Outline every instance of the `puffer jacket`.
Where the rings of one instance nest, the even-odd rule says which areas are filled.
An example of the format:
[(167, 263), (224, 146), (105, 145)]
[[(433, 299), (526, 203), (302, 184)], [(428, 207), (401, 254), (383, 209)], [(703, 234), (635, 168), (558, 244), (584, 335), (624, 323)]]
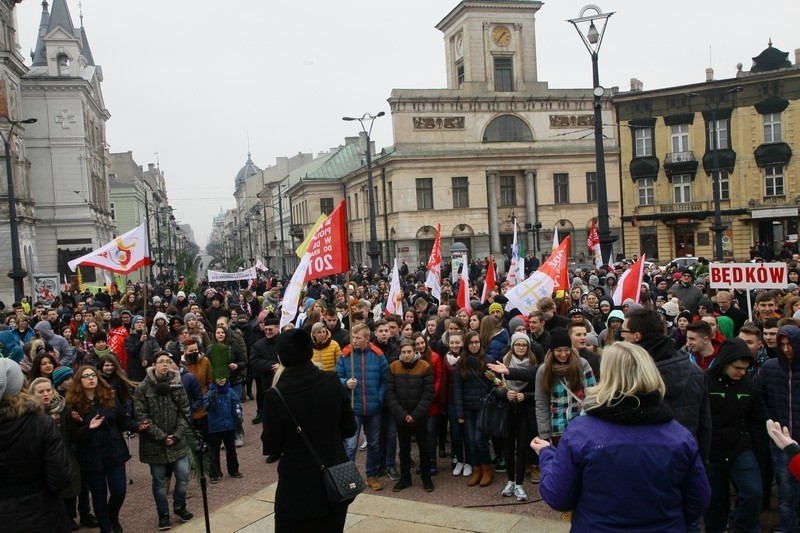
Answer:
[[(434, 399), (434, 379), (431, 367), (426, 361), (419, 359), (407, 365), (399, 360), (393, 362), (389, 368), (386, 390), (386, 404), (397, 424), (408, 427), (417, 426), (426, 422), (428, 411)], [(414, 422), (410, 424), (405, 421), (407, 414), (413, 418)]]
[(50, 324), (47, 320), (41, 320), (33, 329), (39, 333), (44, 341), (48, 343), (54, 348), (60, 366), (71, 366), (74, 361), (74, 353), (71, 347), (63, 336), (55, 334)]
[(711, 418), (707, 379), (699, 367), (690, 361), (688, 355), (675, 350), (673, 340), (663, 335), (658, 335), (643, 340), (640, 344), (653, 358), (666, 387), (664, 402), (672, 410), (674, 419), (689, 430), (697, 440), (701, 456), (704, 462), (708, 461), (711, 443)]
[(337, 359), (341, 356), (341, 349), (337, 342), (330, 338), (326, 342), (319, 344), (315, 343), (314, 345), (312, 361), (320, 364), (323, 370), (328, 371), (335, 371), (336, 363)]
[(241, 407), (239, 398), (235, 391), (233, 391), (228, 383), (221, 387), (215, 383), (212, 383), (204, 399), (204, 406), (208, 414), (208, 432), (212, 434), (236, 430), (238, 417), (237, 410), (241, 412)]
[(346, 387), (346, 382), (352, 377), (358, 381), (354, 391), (354, 399), (353, 412), (359, 416), (369, 416), (380, 413), (383, 407), (388, 369), (388, 364), (382, 352), (374, 345), (370, 343), (367, 348), (362, 350), (354, 349), (349, 345), (343, 350), (342, 355), (336, 362), (336, 372), (342, 384)]
[[(95, 401), (88, 412), (79, 413), (83, 422), (78, 422), (70, 416), (69, 421), (70, 441), (75, 444), (76, 456), (83, 472), (101, 471), (105, 468), (123, 465), (131, 458), (122, 434), (123, 431), (138, 432), (138, 423), (131, 418), (118, 399), (115, 399), (113, 409), (105, 408)], [(96, 416), (102, 417), (103, 421), (97, 429), (89, 429), (89, 423)]]
[[(140, 449), (140, 461), (147, 464), (169, 464), (187, 455), (189, 451), (185, 435), (189, 430), (187, 419), (189, 415), (189, 402), (178, 371), (169, 370), (167, 376), (162, 382), (168, 384), (170, 388), (169, 394), (165, 396), (157, 395), (156, 386), (159, 382), (155, 375), (155, 367), (149, 367), (145, 378), (136, 389), (134, 397), (135, 413), (140, 420), (149, 422), (149, 428), (141, 437), (139, 445)], [(165, 445), (164, 440), (169, 435), (173, 435), (177, 441), (170, 447)]]
[(504, 355), (507, 351), (507, 345), (508, 347), (510, 337), (507, 329), (503, 328), (492, 337), (486, 349), (485, 354), (486, 362), (495, 363), (502, 360)]
[(434, 399), (428, 411), (428, 416), (437, 416), (442, 413), (446, 412), (446, 402), (447, 386), (446, 377), (442, 359), (437, 353), (430, 351), (430, 361), (426, 361), (430, 364), (434, 379)]
[(740, 380), (732, 380), (724, 371), (725, 367), (737, 360), (747, 360), (751, 365), (755, 361), (743, 339), (734, 338), (723, 342), (713, 366), (707, 372), (712, 422), (711, 461), (725, 461), (733, 459), (744, 451), (753, 449), (757, 457), (763, 457), (766, 448), (763, 410), (756, 385), (751, 376), (745, 374)]
[(769, 359), (763, 363), (758, 379), (758, 390), (763, 404), (766, 417), (778, 422), (783, 426), (788, 427), (794, 439), (800, 436), (800, 355), (800, 328), (792, 325), (787, 325), (780, 328), (778, 334), (778, 347), (783, 337), (788, 338), (794, 350), (795, 357), (790, 363), (778, 348), (776, 358)]
[(24, 353), (18, 337), (10, 330), (0, 331), (0, 357), (9, 358), (18, 363), (23, 359)]
[(492, 389), (493, 385), (484, 375), (477, 375), (477, 369), (478, 365), (477, 360), (474, 356), (469, 356), (466, 352), (460, 357), (468, 357), (467, 361), (468, 367), (465, 377), (459, 370), (460, 360), (455, 366), (453, 393), (453, 397), (456, 415), (457, 419), (464, 419), (466, 411), (478, 411), (481, 409), (482, 399), (486, 397)]

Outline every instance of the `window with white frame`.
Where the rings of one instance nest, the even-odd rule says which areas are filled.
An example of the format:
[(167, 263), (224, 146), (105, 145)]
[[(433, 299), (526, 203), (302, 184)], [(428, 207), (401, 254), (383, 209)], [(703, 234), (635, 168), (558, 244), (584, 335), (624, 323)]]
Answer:
[(653, 155), (653, 132), (651, 128), (647, 127), (638, 127), (634, 130), (635, 146), (635, 157), (645, 157)]
[(674, 203), (688, 203), (692, 201), (691, 188), (692, 181), (690, 175), (675, 175), (672, 180), (674, 193)]
[(689, 124), (678, 124), (670, 127), (670, 134), (672, 151), (673, 153), (686, 152), (690, 150), (689, 139)]
[[(720, 172), (719, 182), (720, 200), (730, 200), (730, 185), (729, 176), (726, 171)], [(712, 173), (712, 179), (714, 174)]]
[(784, 196), (784, 184), (783, 167), (778, 165), (764, 167), (765, 177), (765, 196), (770, 197)]
[(781, 119), (781, 113), (767, 113), (763, 115), (764, 133), (764, 143), (775, 143), (782, 142)]
[[(712, 120), (708, 122), (709, 151), (715, 148), (719, 149), (729, 149), (730, 147), (728, 133), (728, 119), (722, 119), (714, 121)], [(716, 124), (716, 147), (714, 142), (714, 139), (715, 124)]]
[(638, 180), (637, 184), (638, 188), (639, 204), (641, 206), (650, 205), (654, 205), (654, 178), (643, 178)]

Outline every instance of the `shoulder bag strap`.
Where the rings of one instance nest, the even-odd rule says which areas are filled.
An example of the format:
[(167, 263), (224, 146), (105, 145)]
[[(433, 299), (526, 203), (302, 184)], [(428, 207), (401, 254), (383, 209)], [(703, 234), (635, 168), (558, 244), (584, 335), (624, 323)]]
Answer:
[(300, 435), (308, 449), (312, 457), (322, 470), (326, 468), (314, 447), (303, 431), (293, 414), (280, 390), (276, 387), (272, 387), (276, 393), (286, 409), (295, 427), (296, 432)]
[(562, 385), (568, 393), (578, 404), (582, 406), (583, 402), (583, 400), (581, 399), (572, 391), (564, 380), (559, 378), (559, 382), (560, 381)]

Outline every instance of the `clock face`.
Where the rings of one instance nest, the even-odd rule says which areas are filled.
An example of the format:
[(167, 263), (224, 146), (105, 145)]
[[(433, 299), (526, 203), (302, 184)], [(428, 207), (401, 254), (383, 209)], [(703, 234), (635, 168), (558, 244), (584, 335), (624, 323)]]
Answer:
[(458, 56), (462, 56), (463, 54), (463, 36), (461, 35), (456, 36), (455, 45), (456, 52)]
[(503, 26), (496, 26), (492, 32), (492, 38), (495, 44), (505, 47), (510, 43), (511, 39), (511, 32), (507, 27)]

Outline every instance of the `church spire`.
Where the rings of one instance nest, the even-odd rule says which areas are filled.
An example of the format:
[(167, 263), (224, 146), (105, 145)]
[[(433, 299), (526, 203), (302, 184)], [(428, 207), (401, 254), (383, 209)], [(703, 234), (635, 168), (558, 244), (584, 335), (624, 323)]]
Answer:
[(32, 65), (46, 65), (45, 46), (43, 39), (47, 32), (49, 26), (50, 14), (48, 9), (49, 5), (47, 0), (42, 0), (42, 12), (40, 20), (39, 30), (36, 44), (34, 50), (31, 51)]

